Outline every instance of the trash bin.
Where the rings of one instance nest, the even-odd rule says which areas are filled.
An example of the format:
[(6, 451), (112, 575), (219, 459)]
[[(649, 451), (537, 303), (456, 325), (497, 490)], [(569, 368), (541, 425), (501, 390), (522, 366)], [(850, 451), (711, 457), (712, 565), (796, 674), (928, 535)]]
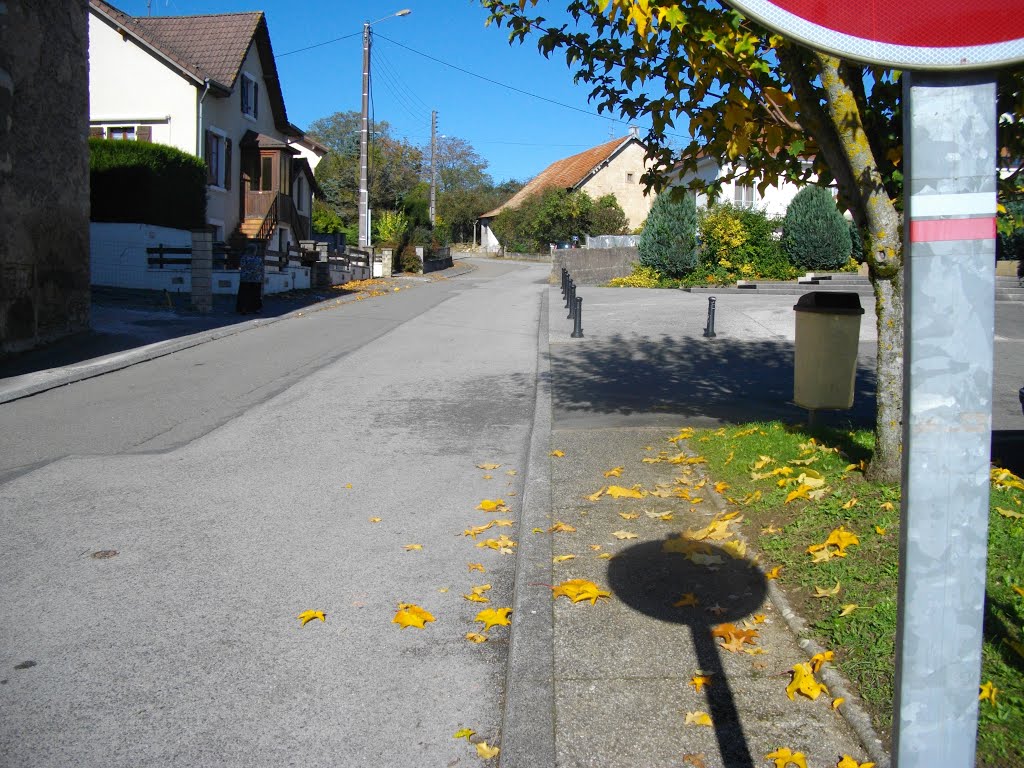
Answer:
[(827, 409), (847, 409), (853, 406), (855, 378), (861, 317), (864, 313), (858, 293), (818, 291), (802, 295), (794, 307), (796, 313), (794, 379), (794, 403), (810, 410)]

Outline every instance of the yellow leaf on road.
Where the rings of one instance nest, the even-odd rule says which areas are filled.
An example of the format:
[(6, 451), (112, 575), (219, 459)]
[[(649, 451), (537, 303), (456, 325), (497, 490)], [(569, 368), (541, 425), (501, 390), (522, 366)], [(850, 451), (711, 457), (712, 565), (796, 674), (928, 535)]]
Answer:
[(699, 605), (700, 601), (694, 593), (684, 593), (673, 605), (673, 607), (688, 607), (692, 606), (695, 607)]
[(369, 522), (373, 523), (377, 523), (381, 522), (382, 518), (378, 517), (369, 517)]
[(343, 489), (349, 490), (353, 488), (352, 483), (347, 483), (347, 484), (343, 486)]
[(483, 463), (477, 465), (476, 464), (477, 468), (485, 470), (493, 470), (498, 468), (502, 465), (498, 463)]
[(502, 510), (505, 506), (504, 500), (499, 498), (495, 500), (487, 499), (482, 500), (478, 506), (477, 509), (484, 511), (491, 512)]
[(623, 540), (634, 539), (638, 538), (638, 535), (634, 533), (622, 530), (611, 533), (616, 539)]
[(705, 712), (700, 711), (686, 712), (684, 725), (710, 726), (714, 725), (710, 716), (710, 715)]
[(400, 603), (397, 611), (392, 623), (399, 624), (402, 629), (412, 626), (417, 628), (424, 629), (427, 622), (434, 622), (435, 618), (429, 612), (417, 605), (406, 603)]
[(617, 513), (622, 519), (629, 520), (637, 519), (640, 517), (639, 513), (627, 512), (619, 512)]
[(598, 554), (597, 558), (602, 559), (611, 559), (615, 556), (612, 553), (605, 552)]
[(458, 739), (463, 739), (469, 740), (471, 736), (475, 735), (475, 731), (469, 728), (465, 728), (458, 731), (454, 734), (453, 738)]
[(712, 680), (710, 675), (697, 674), (692, 677), (689, 683), (695, 690), (699, 694), (705, 685), (711, 685)]
[(485, 567), (480, 563), (468, 563), (467, 566), (469, 572), (476, 571), (482, 572), (486, 572)]
[(472, 602), (485, 603), (491, 602), (486, 596), (479, 594), (472, 593), (468, 594), (463, 594), (464, 599)]
[(798, 663), (791, 669), (792, 679), (786, 690), (788, 697), (793, 701), (797, 692), (815, 701), (820, 694), (829, 692), (827, 687), (815, 679), (809, 663)]
[(608, 487), (605, 493), (614, 498), (642, 498), (647, 495), (638, 485), (631, 488), (626, 488), (621, 486), (613, 485)]
[(618, 466), (606, 471), (602, 473), (604, 477), (620, 477), (624, 469), (624, 466)]
[(494, 523), (492, 522), (485, 525), (474, 526), (464, 530), (462, 535), (465, 536), (471, 537), (475, 540), (477, 535), (493, 527)]
[(325, 615), (323, 611), (315, 610), (306, 610), (299, 614), (297, 618), (301, 621), (301, 626), (305, 626), (309, 622), (316, 619), (320, 620), (321, 622), (325, 622)]
[(423, 549), (423, 545), (419, 544), (408, 544), (403, 546), (403, 549), (407, 551), (418, 551)]
[(548, 532), (554, 533), (555, 532), (575, 532), (576, 528), (568, 524), (561, 521), (556, 521), (552, 527), (548, 529)]
[(844, 754), (841, 759), (837, 764), (836, 768), (874, 768), (875, 764), (874, 762), (869, 762), (861, 763), (852, 757)]
[(470, 632), (465, 635), (465, 638), (471, 642), (476, 643), (482, 643), (487, 641), (487, 636), (482, 634), (473, 632)]
[(833, 661), (834, 657), (834, 651), (824, 651), (813, 656), (809, 662), (813, 673), (817, 674), (825, 663)]
[(553, 563), (559, 563), (568, 561), (576, 558), (576, 554), (568, 554), (564, 555), (556, 556), (552, 559)]
[(594, 606), (599, 598), (610, 598), (610, 593), (600, 589), (596, 583), (582, 579), (571, 579), (552, 587), (553, 597), (555, 599), (560, 596), (568, 597), (573, 603), (589, 600)]
[(551, 451), (549, 455), (553, 457), (564, 457), (565, 455), (563, 451), (557, 449), (552, 451)]
[(608, 488), (607, 486), (604, 486), (596, 492), (592, 494), (585, 497), (588, 501), (597, 501), (607, 492)]
[(486, 741), (475, 744), (478, 756), (485, 760), (491, 759), (497, 756), (501, 750), (496, 746), (489, 746)]
[(833, 700), (831, 706), (833, 710), (837, 710), (845, 701), (845, 697), (838, 697)]
[(791, 765), (797, 768), (807, 768), (806, 759), (804, 754), (800, 752), (792, 752), (789, 748), (781, 747), (771, 753), (765, 755), (765, 759), (772, 760), (776, 763), (776, 768), (787, 768)]
[(657, 512), (645, 511), (645, 513), (649, 518), (662, 521), (672, 521), (674, 514), (671, 512)]
[(485, 609), (479, 612), (473, 620), (485, 624), (481, 632), (487, 632), (492, 626), (507, 626), (511, 624), (509, 615), (512, 611), (512, 607), (507, 607), (496, 609)]

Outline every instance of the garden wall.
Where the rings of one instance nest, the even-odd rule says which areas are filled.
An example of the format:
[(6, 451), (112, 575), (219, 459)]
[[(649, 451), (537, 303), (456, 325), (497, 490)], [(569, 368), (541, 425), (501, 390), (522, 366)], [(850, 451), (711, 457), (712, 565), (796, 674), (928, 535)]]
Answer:
[(624, 247), (601, 249), (560, 249), (552, 252), (552, 279), (556, 282), (560, 282), (561, 268), (566, 268), (577, 285), (603, 285), (616, 277), (626, 277), (632, 273), (632, 265), (640, 259), (636, 248)]

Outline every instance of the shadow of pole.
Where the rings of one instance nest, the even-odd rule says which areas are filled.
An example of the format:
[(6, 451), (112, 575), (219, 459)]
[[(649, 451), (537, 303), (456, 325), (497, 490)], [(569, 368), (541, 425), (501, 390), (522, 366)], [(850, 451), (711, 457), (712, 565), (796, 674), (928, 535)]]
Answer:
[[(625, 550), (609, 561), (608, 580), (610, 588), (628, 607), (659, 620), (689, 626), (700, 671), (713, 677), (713, 682), (704, 688), (721, 756), (727, 768), (753, 768), (754, 764), (727, 676), (712, 633), (714, 626), (743, 619), (758, 609), (763, 602), (767, 587), (762, 573), (748, 560), (734, 557), (726, 551), (707, 542), (681, 539), (640, 543)], [(681, 597), (693, 593), (698, 605), (675, 607)], [(670, 542), (671, 551), (665, 551), (665, 542)]]

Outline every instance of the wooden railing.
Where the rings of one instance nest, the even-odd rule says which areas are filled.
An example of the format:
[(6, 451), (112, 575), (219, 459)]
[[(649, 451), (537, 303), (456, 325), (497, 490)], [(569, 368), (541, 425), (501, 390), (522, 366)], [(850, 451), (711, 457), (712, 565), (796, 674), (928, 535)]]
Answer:
[[(160, 244), (156, 247), (150, 247), (146, 249), (148, 266), (162, 269), (166, 266), (191, 266), (192, 256), (192, 246), (185, 246), (173, 247)], [(212, 251), (212, 265), (214, 269), (239, 269), (239, 255), (231, 250), (223, 243), (214, 243)]]

